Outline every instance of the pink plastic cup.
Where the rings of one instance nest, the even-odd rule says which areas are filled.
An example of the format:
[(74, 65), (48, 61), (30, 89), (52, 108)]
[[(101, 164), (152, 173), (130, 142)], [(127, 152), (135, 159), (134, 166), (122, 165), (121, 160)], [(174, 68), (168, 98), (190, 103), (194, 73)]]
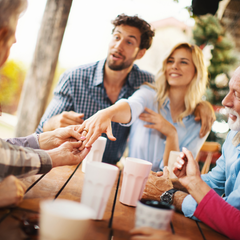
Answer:
[(145, 160), (135, 158), (127, 157), (126, 160), (124, 167), (123, 174), (122, 188), (121, 189), (120, 199), (119, 199), (121, 203), (131, 206), (135, 206), (137, 205), (137, 201), (141, 198), (150, 172), (151, 171), (152, 163), (149, 162)]

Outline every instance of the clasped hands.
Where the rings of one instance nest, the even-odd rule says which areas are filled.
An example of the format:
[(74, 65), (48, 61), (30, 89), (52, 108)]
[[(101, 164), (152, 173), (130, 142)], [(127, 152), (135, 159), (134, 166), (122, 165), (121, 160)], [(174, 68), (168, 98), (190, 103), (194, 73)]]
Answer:
[(80, 163), (86, 156), (89, 152), (92, 146), (81, 148), (85, 139), (86, 131), (78, 132), (79, 125), (73, 125), (75, 126), (70, 126), (62, 128), (55, 129), (54, 131), (50, 131), (39, 134), (39, 145), (41, 149), (46, 150), (50, 156), (52, 160), (52, 167), (67, 165), (74, 165)]

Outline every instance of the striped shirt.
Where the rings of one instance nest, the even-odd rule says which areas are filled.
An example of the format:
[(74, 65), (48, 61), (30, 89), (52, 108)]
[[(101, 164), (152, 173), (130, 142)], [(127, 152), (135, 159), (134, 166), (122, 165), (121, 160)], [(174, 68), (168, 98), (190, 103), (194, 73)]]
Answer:
[[(54, 92), (54, 96), (42, 118), (36, 132), (39, 133), (43, 132), (43, 126), (46, 121), (55, 115), (62, 113), (64, 111), (74, 111), (78, 113), (84, 113), (84, 120), (88, 118), (100, 110), (113, 105), (108, 97), (105, 89), (103, 83), (105, 59), (94, 63), (81, 66), (68, 71), (63, 74)], [(117, 139), (115, 142), (109, 140), (108, 139), (103, 157), (103, 162), (115, 164), (121, 157), (125, 149), (127, 140), (129, 133), (129, 128), (121, 126), (117, 123), (112, 123), (112, 128), (113, 134)], [(125, 84), (122, 88), (118, 97), (118, 99), (127, 98), (133, 94), (144, 82), (154, 82), (154, 77), (150, 73), (141, 70), (134, 64), (130, 73), (129, 73)]]
[[(36, 147), (38, 144), (34, 141), (35, 136), (30, 135), (29, 137), (23, 138), (18, 138), (7, 140), (0, 139), (0, 182), (6, 177), (10, 175), (14, 175), (18, 177), (25, 177), (36, 174), (41, 174), (46, 173), (51, 170), (52, 166), (51, 158), (45, 151), (38, 149), (33, 149), (26, 147), (22, 147), (28, 145), (33, 148), (32, 143)], [(8, 142), (14, 142), (20, 146), (13, 145)]]

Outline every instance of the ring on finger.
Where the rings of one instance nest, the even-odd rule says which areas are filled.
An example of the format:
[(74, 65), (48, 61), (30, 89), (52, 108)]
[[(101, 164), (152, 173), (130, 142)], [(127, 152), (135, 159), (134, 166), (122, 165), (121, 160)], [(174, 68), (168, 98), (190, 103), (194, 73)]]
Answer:
[(88, 134), (88, 129), (86, 128), (84, 128), (83, 131), (86, 131)]

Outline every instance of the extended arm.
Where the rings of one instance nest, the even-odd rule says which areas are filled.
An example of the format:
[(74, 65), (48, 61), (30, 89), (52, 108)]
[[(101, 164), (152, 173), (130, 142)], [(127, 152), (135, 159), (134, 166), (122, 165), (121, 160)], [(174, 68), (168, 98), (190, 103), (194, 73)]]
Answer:
[[(163, 174), (162, 176), (158, 176), (158, 174), (151, 172), (148, 178), (143, 194), (142, 198), (146, 199), (155, 200), (160, 200), (160, 197), (164, 192), (173, 188), (173, 186), (172, 182), (169, 178), (169, 173), (167, 167), (164, 167)], [(173, 203), (177, 211), (181, 212), (182, 211), (181, 207), (184, 199), (188, 194), (187, 193), (180, 190), (181, 191), (178, 191), (174, 194)]]
[(39, 149), (47, 150), (52, 149), (58, 147), (62, 144), (67, 141), (73, 142), (74, 141), (82, 141), (86, 138), (79, 133), (78, 134), (77, 130), (79, 126), (75, 125), (74, 126), (70, 126), (68, 127), (55, 129), (54, 131), (49, 131), (42, 133), (37, 136), (37, 134), (33, 134), (26, 137), (12, 138), (8, 139), (4, 139), (5, 141), (14, 145), (33, 148), (34, 149)]
[(52, 162), (48, 154), (41, 150), (36, 150), (28, 148), (21, 147), (10, 144), (0, 139), (0, 153), (1, 157), (0, 162), (0, 181), (9, 175), (14, 175), (19, 177), (23, 177), (35, 174), (48, 172), (52, 167)]
[[(179, 177), (179, 181), (184, 185), (195, 200), (198, 204), (198, 205), (193, 215), (216, 230), (224, 234), (232, 239), (237, 239), (240, 235), (239, 220), (240, 222), (240, 211), (235, 208), (226, 202), (213, 190), (201, 179), (201, 177), (197, 162), (193, 158), (190, 151), (184, 148), (181, 156), (175, 164), (174, 173)], [(221, 209), (221, 211), (218, 210)]]
[(77, 164), (83, 160), (86, 156), (90, 150), (90, 148), (86, 148), (80, 152), (79, 148), (80, 148), (83, 142), (66, 142), (57, 148), (50, 150), (46, 152), (42, 150), (38, 150), (34, 149), (21, 147), (10, 144), (0, 139), (0, 153), (1, 157), (0, 162), (0, 180), (1, 180), (10, 175), (14, 175), (20, 177), (25, 177), (31, 175), (37, 174), (46, 173), (51, 170), (52, 167), (67, 165), (73, 165)]
[(131, 110), (129, 104), (126, 102), (119, 102), (107, 108), (99, 111), (91, 117), (89, 119), (85, 120), (83, 124), (80, 126), (78, 131), (81, 132), (85, 129), (87, 129), (88, 133), (81, 149), (85, 147), (90, 147), (93, 143), (102, 133), (106, 133), (109, 139), (113, 141), (117, 140), (116, 139), (112, 134), (111, 123), (111, 121), (116, 122), (122, 123), (126, 123), (130, 122), (131, 118)]

